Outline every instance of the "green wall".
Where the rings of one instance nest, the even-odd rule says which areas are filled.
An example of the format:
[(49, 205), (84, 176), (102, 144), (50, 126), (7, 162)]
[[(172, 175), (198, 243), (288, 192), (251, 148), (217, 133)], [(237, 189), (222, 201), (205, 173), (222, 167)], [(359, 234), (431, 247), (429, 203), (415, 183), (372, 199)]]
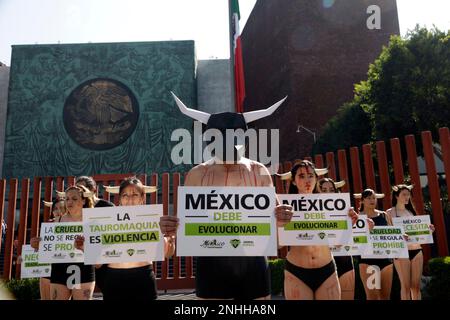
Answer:
[[(59, 176), (110, 173), (130, 173), (172, 172), (188, 170), (183, 166), (174, 166), (170, 159), (171, 146), (176, 144), (170, 141), (171, 132), (178, 128), (192, 129), (192, 121), (180, 113), (170, 94), (171, 89), (189, 106), (197, 106), (196, 85), (196, 63), (194, 41), (171, 41), (164, 42), (34, 45), (13, 46), (12, 54), (3, 174), (7, 178), (15, 178), (39, 176)], [(79, 146), (67, 133), (63, 120), (63, 111), (66, 100), (73, 90), (86, 81), (96, 78), (105, 78), (117, 81), (125, 85), (135, 95), (139, 108), (139, 113), (136, 128), (126, 141), (111, 149), (98, 151)]]

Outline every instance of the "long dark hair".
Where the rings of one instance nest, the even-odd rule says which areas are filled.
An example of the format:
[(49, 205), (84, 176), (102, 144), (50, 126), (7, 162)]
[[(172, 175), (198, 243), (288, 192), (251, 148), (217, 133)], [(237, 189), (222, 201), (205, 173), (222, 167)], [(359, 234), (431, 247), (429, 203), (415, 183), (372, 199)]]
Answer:
[(75, 183), (77, 185), (81, 184), (87, 187), (90, 191), (94, 192), (96, 190), (97, 186), (95, 180), (94, 181), (93, 177), (87, 176), (81, 176), (76, 178)]
[(337, 193), (338, 191), (338, 190), (333, 179), (325, 177), (326, 178), (321, 178), (317, 183), (319, 190), (320, 191), (321, 191), (323, 184), (327, 182), (331, 183), (333, 186), (334, 193)]
[[(299, 194), (297, 186), (293, 184), (295, 181), (295, 177), (298, 170), (299, 169), (303, 167), (304, 168), (310, 167), (313, 171), (316, 178), (316, 183), (318, 180), (318, 176), (316, 172), (315, 171), (315, 167), (313, 163), (307, 160), (303, 160), (294, 164), (294, 165), (291, 170), (291, 180), (288, 193), (291, 194)], [(317, 188), (317, 182), (313, 190), (313, 193), (318, 193)]]
[(145, 194), (144, 190), (144, 186), (142, 182), (135, 176), (132, 177), (125, 178), (122, 182), (121, 182), (119, 190), (119, 196), (120, 196), (125, 188), (131, 185), (135, 186), (140, 192), (142, 196), (143, 195)]
[(359, 212), (364, 212), (364, 204), (362, 200), (372, 195), (376, 195), (375, 191), (374, 190), (367, 188), (369, 189), (365, 189), (362, 193), (361, 199), (360, 203)]
[[(392, 203), (392, 207), (396, 207), (398, 200), (397, 202), (397, 198), (401, 192), (401, 191), (406, 190), (407, 190), (411, 193), (410, 187), (404, 184), (394, 186), (392, 191), (392, 195), (391, 199)], [(407, 204), (405, 204), (405, 208), (409, 211), (414, 215), (417, 215), (417, 213), (414, 206), (412, 202), (412, 198), (411, 195)]]

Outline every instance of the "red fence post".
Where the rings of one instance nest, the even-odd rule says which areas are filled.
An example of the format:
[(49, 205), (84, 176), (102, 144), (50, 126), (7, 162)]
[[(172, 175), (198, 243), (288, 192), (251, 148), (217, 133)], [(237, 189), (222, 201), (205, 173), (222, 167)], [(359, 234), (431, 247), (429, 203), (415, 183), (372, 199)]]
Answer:
[(429, 189), (430, 193), (432, 210), (433, 222), (435, 226), (437, 243), (439, 256), (449, 256), (446, 232), (439, 187), (435, 162), (435, 158), (431, 133), (430, 131), (421, 132), (423, 148), (427, 171)]
[(392, 138), (394, 139), (390, 139), (393, 164), (395, 180), (396, 185), (405, 183), (404, 182), (404, 178), (403, 165), (401, 152), (400, 143), (398, 138)]
[[(186, 271), (186, 278), (189, 279), (194, 279), (193, 270), (193, 257), (185, 257)], [(185, 183), (186, 179), (187, 173), (184, 173), (184, 180), (183, 180)], [(281, 165), (279, 168), (279, 171), (281, 171)], [(279, 178), (278, 176), (277, 178)]]
[[(173, 176), (173, 215), (177, 217), (178, 202), (177, 204), (178, 196), (178, 189), (181, 180), (180, 173), (174, 173)], [(176, 255), (176, 250), (175, 253), (173, 257), (174, 261), (173, 262), (173, 275), (174, 279), (179, 279), (180, 277), (180, 257)]]
[[(17, 255), (20, 256), (22, 255), (22, 245), (26, 244), (27, 227), (28, 209), (29, 193), (29, 189), (30, 179), (24, 178), (22, 181), (21, 188), (20, 211), (20, 218), (19, 227), (18, 242)], [(20, 273), (21, 269), (17, 263), (15, 278), (20, 280)]]
[[(170, 192), (169, 177), (169, 173), (163, 173), (162, 176), (162, 193), (163, 211), (163, 215), (168, 215), (169, 213), (169, 200)], [(162, 262), (161, 267), (161, 278), (160, 280), (162, 283), (167, 282), (168, 274), (168, 259), (166, 259)]]
[[(0, 222), (3, 221), (4, 217), (4, 203), (6, 187), (6, 180), (4, 179), (0, 179)], [(0, 227), (0, 255), (2, 254), (1, 249), (2, 245), (3, 233), (2, 235), (2, 230)]]
[(328, 172), (328, 176), (335, 181), (336, 181), (337, 177), (336, 173), (335, 156), (333, 152), (327, 152), (326, 155), (327, 164)]
[(364, 144), (362, 148), (363, 150), (364, 167), (366, 180), (366, 187), (375, 190), (376, 188), (376, 181), (375, 176), (374, 165), (372, 155), (372, 148), (371, 144)]
[[(359, 154), (359, 149), (356, 147), (351, 147), (350, 150), (351, 165), (352, 169), (353, 183), (353, 188), (352, 188), (354, 193), (360, 193), (362, 192), (363, 184), (362, 186), (361, 168)], [(345, 183), (350, 185), (350, 181), (345, 181), (347, 182)]]
[[(408, 161), (408, 165), (409, 173), (411, 177), (411, 182), (414, 186), (412, 193), (413, 202), (418, 214), (421, 215), (425, 214), (424, 206), (424, 202), (420, 180), (420, 175), (418, 165), (416, 147), (415, 139), (414, 135), (406, 135), (405, 139)], [(428, 266), (427, 262), (431, 257), (431, 247), (427, 244), (422, 246), (423, 250), (424, 262), (424, 267)]]
[[(150, 197), (150, 203), (153, 204), (158, 204), (158, 196), (159, 190), (157, 190), (157, 191), (151, 194)], [(151, 186), (154, 186), (158, 188), (158, 175), (157, 173), (153, 173), (151, 177)]]
[(31, 237), (31, 238), (36, 237), (39, 235), (39, 229), (40, 213), (40, 209), (41, 201), (40, 203), (41, 195), (41, 179), (40, 177), (36, 177), (34, 178), (33, 187), (33, 199), (32, 216)]
[(15, 217), (17, 196), (18, 186), (18, 179), (10, 179), (10, 185), (8, 201), (7, 233), (6, 237), (5, 250), (5, 255), (3, 273), (3, 277), (6, 281), (11, 279), (13, 256), (13, 246), (15, 230)]
[[(381, 184), (381, 192), (385, 194), (385, 196), (383, 199), (383, 210), (386, 210), (391, 207), (391, 188), (389, 176), (388, 165), (387, 160), (386, 149), (384, 141), (377, 141), (376, 145), (378, 162), (379, 173)], [(375, 190), (376, 192), (380, 191)]]
[(314, 160), (315, 158), (314, 163), (316, 168), (323, 168), (324, 166), (323, 156), (320, 154), (316, 155), (315, 154)]
[(56, 179), (56, 189), (57, 191), (61, 191), (61, 192), (65, 190), (64, 185), (64, 178), (60, 176), (59, 175)]
[[(283, 164), (283, 173), (287, 173), (287, 172), (291, 171), (291, 170), (293, 166), (292, 162), (288, 161)], [(285, 182), (284, 180), (284, 188), (286, 191), (287, 194), (289, 190), (289, 186), (291, 182), (290, 180), (286, 180)], [(293, 175), (292, 180), (296, 179), (295, 178)]]
[[(281, 180), (281, 177), (277, 175), (274, 175), (273, 178), (273, 182), (275, 186), (277, 195), (278, 194), (281, 194), (285, 192), (285, 190), (283, 180)], [(283, 170), (283, 166), (280, 164), (278, 168), (278, 172), (279, 174), (284, 173)]]
[[(443, 160), (446, 179), (447, 189), (447, 191), (450, 191), (450, 136), (449, 129), (445, 127), (446, 128), (440, 128), (439, 130), (441, 149), (442, 147), (442, 154)], [(450, 202), (450, 196), (448, 199), (449, 199)]]
[[(52, 202), (53, 181), (53, 178), (51, 177), (45, 177), (45, 190), (44, 197), (45, 201)], [(43, 221), (46, 222), (49, 220), (50, 214), (50, 209), (52, 209), (44, 205), (44, 212)]]
[[(340, 180), (344, 180), (347, 182), (349, 181), (348, 172), (347, 160), (346, 151), (342, 149), (338, 151), (338, 156), (339, 174), (339, 178)], [(342, 189), (343, 192), (350, 192), (349, 183), (346, 183)]]

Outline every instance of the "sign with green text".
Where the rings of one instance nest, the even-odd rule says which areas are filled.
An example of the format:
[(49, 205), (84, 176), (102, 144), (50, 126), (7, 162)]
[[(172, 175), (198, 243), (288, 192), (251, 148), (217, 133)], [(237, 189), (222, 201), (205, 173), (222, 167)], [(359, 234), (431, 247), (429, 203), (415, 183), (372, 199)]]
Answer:
[(371, 254), (361, 254), (361, 257), (365, 259), (390, 258), (409, 258), (408, 251), (406, 242), (403, 236), (404, 233), (402, 228), (391, 226), (375, 226), (370, 232), (369, 242), (373, 250)]
[(333, 246), (329, 248), (334, 256), (357, 256), (363, 253), (368, 254), (371, 248), (368, 242), (369, 234), (368, 226), (367, 221), (367, 215), (360, 215), (355, 224), (352, 228), (352, 239), (350, 243), (346, 245)]
[(177, 255), (182, 256), (277, 256), (276, 225), (274, 211), (276, 203), (275, 189), (271, 187), (178, 187), (178, 216), (180, 220), (180, 226), (177, 232)]
[(159, 220), (163, 213), (163, 205), (141, 205), (139, 206), (129, 206), (107, 207), (87, 209), (83, 209), (83, 222), (85, 238), (84, 248), (85, 252), (85, 264), (98, 264), (155, 261), (164, 261), (164, 236), (160, 233)]
[(403, 227), (404, 231), (408, 236), (407, 244), (433, 244), (433, 238), (432, 233), (430, 229), (430, 224), (431, 224), (429, 215), (422, 215), (420, 216), (396, 217), (392, 218), (394, 226)]
[(22, 251), (21, 255), (22, 259), (21, 264), (21, 279), (28, 278), (32, 278), (49, 277), (51, 273), (51, 264), (45, 264), (39, 263), (39, 259), (38, 257), (39, 253), (34, 250), (30, 245), (22, 245)]
[(278, 230), (280, 245), (298, 245), (302, 246), (317, 245), (348, 245), (352, 240), (352, 225), (351, 220), (348, 214), (350, 207), (350, 198), (348, 193), (322, 193), (318, 194), (279, 194), (277, 195), (282, 204), (292, 205), (294, 213), (291, 221)]
[(75, 248), (75, 236), (83, 236), (83, 227), (81, 222), (60, 222), (56, 223), (42, 223), (40, 233), (41, 240), (39, 244), (39, 263), (59, 263), (80, 262), (84, 262), (84, 255), (82, 251)]

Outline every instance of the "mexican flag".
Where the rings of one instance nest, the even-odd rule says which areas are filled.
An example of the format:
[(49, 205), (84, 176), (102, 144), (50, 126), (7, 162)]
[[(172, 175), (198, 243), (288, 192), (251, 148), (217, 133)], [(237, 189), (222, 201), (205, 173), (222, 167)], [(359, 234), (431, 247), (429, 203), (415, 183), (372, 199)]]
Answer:
[(234, 56), (234, 70), (235, 90), (236, 112), (240, 113), (244, 112), (245, 87), (244, 70), (242, 52), (239, 23), (240, 18), (239, 5), (238, 0), (230, 0), (231, 11), (231, 15), (230, 22), (232, 26), (231, 30), (233, 35), (232, 41)]

